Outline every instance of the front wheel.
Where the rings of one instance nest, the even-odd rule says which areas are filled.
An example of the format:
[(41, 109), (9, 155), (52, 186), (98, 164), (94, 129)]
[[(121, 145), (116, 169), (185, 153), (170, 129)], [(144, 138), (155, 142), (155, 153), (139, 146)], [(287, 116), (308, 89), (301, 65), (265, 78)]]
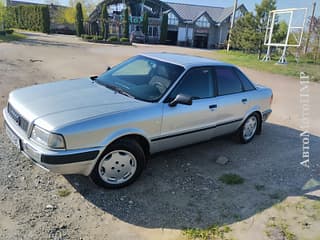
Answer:
[(247, 118), (240, 128), (238, 132), (238, 135), (240, 142), (245, 144), (246, 143), (250, 142), (254, 137), (256, 133), (260, 123), (260, 119), (258, 115), (259, 114), (254, 113)]
[(146, 158), (143, 150), (137, 142), (133, 140), (128, 139), (126, 140), (120, 140), (110, 145), (105, 151), (102, 155), (99, 160), (96, 164), (91, 174), (90, 173), (90, 178), (97, 184), (103, 187), (108, 188), (118, 188), (126, 186), (130, 184), (138, 178), (146, 164)]

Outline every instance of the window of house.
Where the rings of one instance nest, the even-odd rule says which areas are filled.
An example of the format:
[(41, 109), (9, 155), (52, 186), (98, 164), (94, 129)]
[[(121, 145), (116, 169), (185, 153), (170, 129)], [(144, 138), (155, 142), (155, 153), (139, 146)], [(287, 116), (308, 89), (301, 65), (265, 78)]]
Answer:
[(170, 12), (168, 15), (168, 24), (171, 25), (178, 25), (179, 22), (177, 17), (172, 13)]
[(154, 36), (154, 37), (158, 36), (158, 27), (154, 26), (149, 26), (148, 31), (148, 35), (150, 36)]
[(196, 25), (199, 27), (205, 28), (209, 28), (210, 26), (210, 24), (208, 20), (205, 16), (201, 16), (196, 22)]

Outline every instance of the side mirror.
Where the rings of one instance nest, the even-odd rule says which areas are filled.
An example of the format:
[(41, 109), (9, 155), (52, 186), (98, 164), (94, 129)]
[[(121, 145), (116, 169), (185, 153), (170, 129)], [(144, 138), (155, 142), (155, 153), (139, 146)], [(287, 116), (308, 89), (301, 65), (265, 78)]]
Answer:
[(177, 105), (177, 104), (192, 105), (192, 97), (184, 94), (178, 94), (175, 98), (175, 99), (170, 102), (169, 105), (169, 106), (173, 107)]
[(112, 67), (108, 66), (106, 71), (109, 71), (111, 68)]

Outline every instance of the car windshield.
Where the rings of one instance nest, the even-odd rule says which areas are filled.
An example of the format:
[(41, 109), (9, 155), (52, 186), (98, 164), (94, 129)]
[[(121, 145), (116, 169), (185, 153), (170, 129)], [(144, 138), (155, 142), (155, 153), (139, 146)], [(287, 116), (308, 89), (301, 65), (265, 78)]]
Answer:
[(138, 56), (131, 58), (107, 71), (97, 78), (96, 82), (120, 93), (143, 101), (154, 102), (159, 100), (182, 73), (185, 69), (183, 67), (173, 64), (157, 60), (143, 56)]

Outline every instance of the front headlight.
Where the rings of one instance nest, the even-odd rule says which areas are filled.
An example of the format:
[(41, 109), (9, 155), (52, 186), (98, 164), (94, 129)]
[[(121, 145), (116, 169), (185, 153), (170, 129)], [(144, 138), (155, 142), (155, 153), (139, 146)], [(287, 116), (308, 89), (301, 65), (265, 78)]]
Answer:
[(42, 145), (46, 146), (50, 148), (57, 149), (64, 149), (65, 147), (65, 142), (63, 136), (58, 134), (51, 133), (35, 125), (33, 128), (31, 136), (31, 139), (36, 142)]

